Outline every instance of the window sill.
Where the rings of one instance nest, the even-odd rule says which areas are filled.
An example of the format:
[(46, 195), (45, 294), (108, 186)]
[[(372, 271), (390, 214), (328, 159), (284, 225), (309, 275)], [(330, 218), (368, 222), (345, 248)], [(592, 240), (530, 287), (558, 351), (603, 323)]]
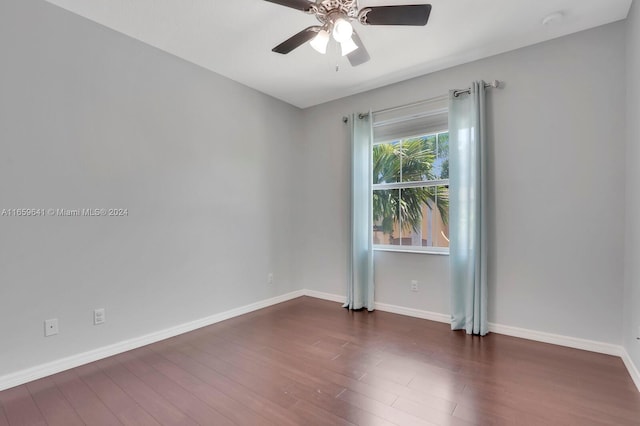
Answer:
[(422, 248), (412, 247), (390, 246), (374, 246), (372, 250), (376, 251), (391, 252), (406, 253), (421, 254), (432, 255), (449, 256), (449, 249), (441, 248)]

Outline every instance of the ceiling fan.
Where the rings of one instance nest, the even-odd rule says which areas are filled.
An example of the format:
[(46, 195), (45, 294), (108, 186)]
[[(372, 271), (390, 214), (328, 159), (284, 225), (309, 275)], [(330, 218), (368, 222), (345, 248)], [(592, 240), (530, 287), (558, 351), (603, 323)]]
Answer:
[(423, 26), (427, 24), (431, 10), (431, 4), (382, 6), (368, 7), (359, 9), (357, 0), (264, 0), (269, 2), (296, 9), (315, 16), (322, 25), (308, 27), (272, 49), (275, 53), (287, 54), (308, 41), (317, 52), (325, 54), (331, 35), (341, 46), (342, 57), (346, 55), (352, 66), (358, 66), (368, 61), (370, 57), (361, 40), (353, 28), (351, 21), (357, 20), (363, 25), (390, 25)]

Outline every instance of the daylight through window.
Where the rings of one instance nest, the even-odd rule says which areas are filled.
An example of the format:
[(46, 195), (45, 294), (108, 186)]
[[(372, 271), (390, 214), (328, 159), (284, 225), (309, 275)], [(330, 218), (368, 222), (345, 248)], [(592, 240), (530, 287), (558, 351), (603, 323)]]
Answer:
[(423, 135), (388, 141), (374, 141), (372, 159), (373, 181), (373, 241), (376, 248), (404, 249), (414, 251), (422, 251), (448, 253), (449, 241), (449, 131), (443, 130)]

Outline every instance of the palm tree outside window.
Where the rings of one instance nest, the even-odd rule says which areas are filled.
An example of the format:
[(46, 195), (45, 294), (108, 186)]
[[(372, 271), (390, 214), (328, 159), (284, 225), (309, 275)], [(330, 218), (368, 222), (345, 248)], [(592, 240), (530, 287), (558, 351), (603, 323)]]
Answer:
[(449, 135), (447, 129), (438, 132), (386, 142), (377, 142), (373, 144), (372, 167), (373, 241), (376, 248), (405, 249), (409, 251), (425, 251), (443, 253), (448, 253), (449, 241), (449, 228), (448, 224), (449, 212)]

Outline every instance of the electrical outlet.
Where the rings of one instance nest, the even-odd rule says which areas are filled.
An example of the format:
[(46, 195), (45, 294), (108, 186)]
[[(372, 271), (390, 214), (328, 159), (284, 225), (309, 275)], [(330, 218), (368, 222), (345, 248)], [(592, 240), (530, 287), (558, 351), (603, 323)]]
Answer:
[(100, 309), (96, 309), (93, 311), (94, 317), (94, 325), (99, 325), (105, 323), (106, 319), (105, 309), (103, 308), (98, 308)]
[(420, 291), (419, 290), (418, 281), (416, 280), (412, 280), (411, 283), (411, 291), (416, 292)]
[(267, 277), (267, 284), (273, 284), (274, 280), (274, 275), (273, 273), (269, 273)]
[(45, 337), (56, 335), (60, 332), (59, 331), (58, 319), (49, 319), (44, 321), (45, 327)]

